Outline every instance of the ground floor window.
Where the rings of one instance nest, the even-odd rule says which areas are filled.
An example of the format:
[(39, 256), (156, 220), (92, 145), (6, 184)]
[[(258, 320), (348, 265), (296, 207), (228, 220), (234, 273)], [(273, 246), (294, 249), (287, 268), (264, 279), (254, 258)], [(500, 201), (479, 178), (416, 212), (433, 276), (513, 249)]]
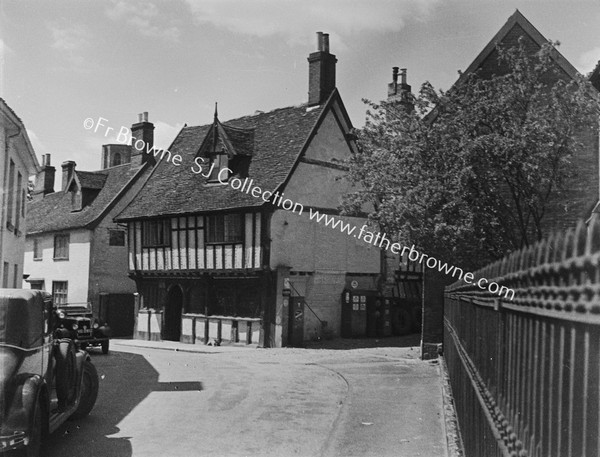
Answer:
[(44, 285), (44, 280), (29, 280), (31, 290), (45, 290)]
[(55, 305), (63, 304), (67, 304), (68, 292), (68, 281), (53, 281), (53, 286), (52, 290), (53, 296), (53, 300)]
[(209, 315), (218, 315), (236, 317), (259, 318), (261, 314), (261, 306), (259, 281), (227, 280), (217, 280), (214, 285), (213, 292), (208, 304), (208, 309)]

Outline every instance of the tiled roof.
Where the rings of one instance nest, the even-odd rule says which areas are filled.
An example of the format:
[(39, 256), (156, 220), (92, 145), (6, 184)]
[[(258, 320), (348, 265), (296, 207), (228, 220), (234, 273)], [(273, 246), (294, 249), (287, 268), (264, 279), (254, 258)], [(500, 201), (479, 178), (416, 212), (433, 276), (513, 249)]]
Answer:
[(99, 181), (104, 181), (100, 191), (92, 203), (80, 211), (72, 212), (71, 193), (62, 191), (56, 192), (46, 195), (42, 200), (29, 202), (27, 206), (27, 234), (64, 230), (74, 228), (82, 228), (91, 226), (110, 204), (123, 188), (140, 169), (139, 165), (135, 167), (130, 164), (125, 164), (120, 166), (94, 172), (85, 172), (74, 170), (81, 182), (82, 178), (86, 185), (98, 185)]
[[(195, 157), (211, 131), (214, 124), (195, 126), (183, 128), (169, 149), (173, 155), (178, 154), (183, 158), (181, 165), (177, 166), (163, 159), (157, 166), (141, 190), (129, 205), (116, 219), (120, 220), (214, 211), (219, 210), (261, 206), (265, 201), (234, 189), (227, 185), (207, 184), (207, 178), (192, 172)], [(283, 184), (291, 171), (323, 110), (323, 106), (308, 110), (306, 105), (283, 108), (227, 121), (222, 124), (237, 154), (252, 155), (247, 178), (253, 179), (253, 186), (258, 186), (264, 191), (273, 191)], [(205, 161), (202, 173), (206, 174), (209, 162)]]
[(102, 189), (107, 178), (107, 174), (102, 172), (90, 172), (74, 170), (82, 189)]

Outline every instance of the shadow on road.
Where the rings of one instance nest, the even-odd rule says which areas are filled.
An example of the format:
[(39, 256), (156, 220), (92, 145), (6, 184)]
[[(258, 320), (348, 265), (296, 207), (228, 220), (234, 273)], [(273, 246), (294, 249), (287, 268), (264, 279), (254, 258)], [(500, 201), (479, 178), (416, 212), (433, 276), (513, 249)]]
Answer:
[(75, 421), (69, 421), (57, 430), (48, 440), (44, 457), (92, 457), (96, 456), (129, 457), (133, 454), (130, 437), (110, 437), (120, 432), (118, 425), (126, 417), (152, 392), (161, 391), (185, 391), (202, 390), (202, 382), (158, 382), (158, 373), (143, 355), (112, 351), (108, 356), (92, 354), (92, 360), (97, 369), (100, 380), (100, 389), (95, 407), (87, 418)]
[(349, 350), (354, 349), (385, 347), (420, 347), (421, 333), (410, 334), (410, 335), (386, 337), (374, 338), (340, 338), (329, 340), (323, 340), (308, 342), (305, 343), (305, 347), (309, 349)]

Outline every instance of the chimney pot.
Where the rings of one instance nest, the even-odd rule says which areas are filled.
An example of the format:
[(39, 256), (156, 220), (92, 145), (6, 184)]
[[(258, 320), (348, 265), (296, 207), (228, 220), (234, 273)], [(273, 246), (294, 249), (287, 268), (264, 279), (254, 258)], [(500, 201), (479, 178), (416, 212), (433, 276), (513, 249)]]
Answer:
[(328, 33), (324, 33), (323, 36), (323, 47), (322, 51), (329, 53), (329, 35)]
[(317, 32), (318, 44), (318, 50), (310, 54), (308, 58), (309, 66), (309, 79), (308, 106), (313, 106), (323, 104), (335, 89), (336, 85), (336, 65), (337, 59), (335, 55), (329, 53), (329, 35), (322, 32)]
[(401, 72), (401, 81), (403, 85), (406, 85), (407, 83), (407, 70), (408, 69), (404, 68), (400, 70)]
[(317, 32), (317, 47), (318, 51), (323, 51), (324, 44), (323, 33), (324, 32)]
[(74, 161), (66, 161), (62, 163), (62, 190), (65, 191), (67, 190), (67, 186), (75, 170), (76, 164)]
[(50, 165), (50, 160), (51, 154), (42, 154), (42, 169), (36, 176), (35, 185), (32, 194), (33, 201), (37, 201), (41, 199), (46, 195), (54, 192), (55, 168)]
[[(154, 146), (154, 125), (148, 121), (148, 112), (139, 113), (139, 122), (131, 127), (132, 142), (131, 145), (131, 163), (135, 166), (139, 166), (147, 162), (154, 164), (154, 156), (150, 153)], [(140, 150), (140, 141), (143, 145)]]
[(393, 67), (393, 83), (396, 84), (397, 84), (398, 80), (398, 77), (399, 67)]

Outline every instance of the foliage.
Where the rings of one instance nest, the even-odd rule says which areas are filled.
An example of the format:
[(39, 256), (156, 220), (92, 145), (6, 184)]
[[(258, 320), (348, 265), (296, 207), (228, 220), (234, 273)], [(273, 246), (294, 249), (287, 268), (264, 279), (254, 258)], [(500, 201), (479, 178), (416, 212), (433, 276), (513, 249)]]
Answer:
[(513, 48), (498, 48), (498, 62), (505, 73), (485, 79), (478, 74), (465, 75), (447, 92), (437, 91), (426, 82), (411, 102), (383, 102), (379, 105), (365, 101), (370, 106), (365, 127), (357, 132), (359, 149), (348, 161), (350, 178), (361, 186), (345, 198), (344, 209), (346, 213), (356, 213), (366, 205), (374, 208), (369, 217), (389, 234), (405, 244), (414, 244), (428, 254), (443, 257), (465, 267), (474, 267), (538, 240), (543, 234), (549, 206), (564, 192), (566, 183), (573, 178), (573, 158), (584, 146), (581, 133), (586, 129), (595, 131), (597, 102), (595, 90), (582, 78), (570, 79), (558, 68), (554, 57), (556, 50), (550, 43), (533, 56), (521, 42)]

